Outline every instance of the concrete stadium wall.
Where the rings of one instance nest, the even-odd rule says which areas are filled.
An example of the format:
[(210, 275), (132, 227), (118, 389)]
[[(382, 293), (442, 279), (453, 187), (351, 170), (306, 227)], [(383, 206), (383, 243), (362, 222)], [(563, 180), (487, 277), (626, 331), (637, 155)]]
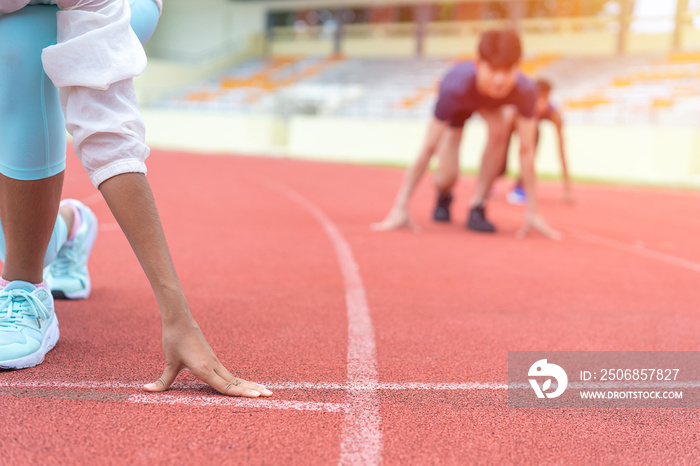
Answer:
[[(427, 125), (422, 120), (329, 118), (297, 116), (287, 120), (275, 116), (177, 112), (146, 109), (144, 113), (148, 129), (147, 140), (152, 147), (206, 153), (210, 152), (282, 156), (315, 160), (391, 164), (405, 166), (413, 160), (423, 139)], [(613, 125), (572, 125), (567, 126), (565, 133), (571, 174), (575, 178), (634, 183), (700, 187), (700, 131), (689, 127)], [(467, 170), (477, 170), (486, 138), (484, 123), (475, 118), (468, 124), (461, 152), (461, 167)], [(545, 123), (536, 164), (539, 175), (559, 176), (560, 170), (555, 131)], [(517, 143), (511, 145), (511, 170), (517, 169)]]
[(151, 57), (196, 64), (217, 59), (223, 56), (239, 53), (249, 47), (249, 39), (264, 35), (268, 8), (258, 3), (244, 3), (227, 0), (166, 0), (164, 4), (163, 13), (157, 29), (145, 49)]
[[(586, 56), (607, 57), (617, 55), (617, 35), (609, 32), (599, 31), (570, 31), (553, 33), (529, 33), (523, 35), (524, 49), (528, 55), (547, 54), (556, 54), (566, 56)], [(348, 37), (343, 44), (343, 54), (349, 57), (413, 57), (415, 50), (415, 39), (409, 36), (403, 37), (368, 37), (363, 38), (359, 37)], [(475, 54), (479, 38), (475, 35), (448, 36), (435, 35), (426, 37), (425, 48), (425, 57), (453, 57), (465, 54)], [(330, 55), (333, 49), (332, 40), (316, 40), (308, 38), (277, 39), (271, 43), (269, 49), (273, 55), (283, 56), (288, 55), (304, 56), (309, 55)], [(630, 54), (666, 53), (672, 50), (672, 34), (629, 34), (626, 50)], [(689, 27), (683, 31), (683, 50), (700, 50), (700, 30)]]
[[(258, 2), (239, 2), (227, 0), (168, 0), (165, 4), (164, 12), (157, 30), (147, 47), (150, 56), (183, 62), (200, 63), (237, 53), (247, 48), (249, 37), (259, 38), (264, 35), (268, 9), (273, 9), (312, 6), (323, 2), (264, 1)], [(617, 46), (617, 35), (600, 29), (587, 30), (565, 25), (574, 20), (563, 18), (561, 26), (567, 26), (558, 32), (546, 33), (525, 33), (523, 38), (526, 51), (530, 54), (552, 53), (565, 55), (604, 56), (615, 55)], [(412, 57), (415, 50), (415, 43), (408, 27), (406, 36), (348, 36), (344, 43), (344, 54), (353, 57)], [(437, 32), (428, 36), (425, 45), (425, 55), (436, 57), (452, 57), (462, 54), (472, 54), (476, 49), (476, 34), (463, 33), (474, 28), (474, 24), (464, 23), (462, 35), (444, 35), (446, 25), (436, 23), (430, 26)], [(269, 51), (274, 55), (330, 55), (334, 49), (331, 39), (321, 40), (301, 37), (280, 38), (269, 44)], [(627, 47), (629, 53), (650, 53), (671, 51), (672, 38), (670, 34), (630, 34)], [(700, 49), (700, 30), (688, 25), (683, 32), (683, 49), (688, 50)], [(367, 28), (358, 25), (358, 32)], [(453, 23), (457, 27), (463, 23)]]
[(284, 120), (275, 116), (222, 113), (177, 112), (157, 109), (144, 109), (142, 113), (147, 127), (147, 142), (151, 147), (172, 150), (182, 150), (200, 153), (226, 153), (272, 155), (285, 152), (287, 140), (287, 126)]
[[(700, 131), (690, 128), (653, 126), (568, 125), (565, 132), (565, 139), (572, 176), (580, 178), (658, 184), (695, 185), (700, 187)], [(413, 160), (425, 136), (426, 122), (413, 120), (319, 119), (298, 116), (290, 122), (288, 151), (291, 156), (327, 159), (391, 163), (405, 165)], [(474, 170), (478, 168), (486, 141), (487, 132), (482, 120), (474, 119), (467, 126), (461, 152), (461, 165), (463, 169)], [(538, 174), (556, 176), (561, 173), (556, 134), (551, 125), (543, 124), (542, 138), (536, 164)], [(511, 144), (510, 161), (511, 171), (518, 168), (518, 144)]]
[[(528, 54), (558, 54), (592, 56), (610, 56), (615, 54), (617, 40), (613, 34), (593, 32), (589, 33), (538, 34), (524, 35), (523, 40), (524, 48)], [(415, 39), (411, 37), (368, 37), (364, 38), (347, 38), (343, 43), (342, 53), (348, 57), (396, 57), (409, 58), (415, 56)], [(461, 55), (474, 55), (478, 44), (478, 36), (430, 36), (426, 38), (424, 55), (428, 57), (449, 58)], [(278, 40), (271, 42), (270, 49), (272, 56), (286, 56), (329, 55), (334, 48), (331, 40), (300, 39)]]

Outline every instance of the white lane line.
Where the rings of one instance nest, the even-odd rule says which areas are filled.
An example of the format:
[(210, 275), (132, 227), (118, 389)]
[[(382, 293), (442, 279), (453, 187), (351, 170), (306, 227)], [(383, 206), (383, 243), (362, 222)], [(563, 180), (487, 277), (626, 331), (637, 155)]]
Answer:
[(285, 382), (272, 382), (262, 384), (271, 389), (300, 389), (323, 390), (371, 391), (376, 390), (398, 391), (405, 390), (496, 390), (509, 388), (507, 384), (490, 382), (442, 383), (422, 383), (418, 382), (396, 383), (365, 383), (345, 384), (323, 383)]
[(640, 187), (620, 185), (596, 185), (588, 184), (581, 187), (584, 192), (586, 191), (606, 194), (612, 192), (619, 192), (657, 196), (666, 195), (671, 196), (694, 197), (699, 197), (700, 195), (695, 188), (671, 188), (660, 186), (654, 186)]
[(303, 411), (336, 412), (341, 412), (345, 410), (345, 405), (341, 403), (331, 403), (271, 400), (265, 399), (235, 398), (216, 396), (185, 396), (162, 394), (136, 394), (128, 397), (127, 401), (131, 403), (146, 404), (183, 405), (189, 406), (208, 407), (212, 406), (223, 407), (260, 408)]
[(137, 382), (130, 383), (114, 382), (82, 381), (75, 382), (53, 381), (33, 381), (29, 382), (19, 381), (12, 381), (0, 380), (0, 387), (21, 388), (49, 388), (70, 389), (74, 388), (83, 389), (135, 389), (142, 388), (146, 382), (141, 383)]
[[(265, 183), (308, 211), (321, 224), (331, 241), (338, 259), (345, 285), (348, 328), (347, 382), (351, 387), (356, 384), (366, 384), (370, 386), (377, 383), (376, 346), (373, 328), (365, 291), (356, 261), (349, 245), (336, 226), (317, 206), (292, 189), (275, 181), (265, 178)], [(376, 390), (356, 390), (350, 387), (347, 391), (348, 408), (344, 417), (339, 465), (368, 465), (381, 463), (383, 444), (378, 394)]]
[(461, 390), (500, 390), (507, 389), (508, 385), (503, 383), (483, 382), (470, 382), (466, 383), (378, 383), (377, 390)]
[[(260, 382), (266, 387), (278, 390), (310, 390), (375, 391), (379, 390), (396, 391), (409, 390), (428, 391), (470, 391), (493, 390), (522, 389), (532, 389), (528, 383), (470, 382), (454, 383), (427, 383), (417, 382), (362, 384), (346, 384), (319, 382)], [(43, 381), (22, 382), (0, 381), (0, 388), (38, 388), (101, 390), (142, 390), (144, 385), (147, 381), (129, 383), (86, 381), (77, 382)], [(567, 385), (572, 388), (582, 388), (586, 389), (627, 387), (644, 388), (700, 388), (700, 380), (696, 381), (661, 381), (657, 382), (641, 381), (609, 382), (571, 382)], [(186, 398), (191, 395), (175, 395), (173, 390), (185, 389), (196, 390), (211, 390), (208, 385), (198, 382), (174, 383), (170, 391), (163, 394), (145, 394), (150, 397), (165, 396), (181, 396)], [(213, 394), (210, 398), (233, 399)], [(268, 400), (259, 397), (258, 401)], [(256, 402), (255, 398), (250, 401)]]
[[(271, 389), (282, 390), (331, 390), (354, 391), (366, 391), (387, 390), (391, 391), (408, 390), (498, 390), (509, 388), (507, 384), (494, 382), (433, 383), (410, 382), (402, 383), (363, 383), (347, 384), (323, 382), (261, 382), (261, 384)], [(118, 382), (78, 381), (79, 382), (45, 381), (18, 382), (0, 380), (0, 387), (25, 388), (93, 389), (97, 390), (112, 389), (136, 389), (141, 390), (148, 381), (124, 383)], [(185, 389), (205, 390), (210, 388), (206, 384), (199, 382), (177, 383), (172, 384), (172, 390)]]
[(691, 270), (694, 272), (700, 272), (700, 264), (695, 262), (664, 253), (648, 249), (644, 247), (630, 244), (596, 235), (576, 229), (568, 229), (567, 232), (571, 237), (593, 244), (633, 254)]
[(700, 272), (700, 263), (695, 262), (665, 253), (649, 249), (640, 245), (628, 243), (594, 234), (581, 230), (573, 228), (563, 228), (562, 230), (566, 236), (596, 245), (632, 254), (690, 270), (694, 272)]

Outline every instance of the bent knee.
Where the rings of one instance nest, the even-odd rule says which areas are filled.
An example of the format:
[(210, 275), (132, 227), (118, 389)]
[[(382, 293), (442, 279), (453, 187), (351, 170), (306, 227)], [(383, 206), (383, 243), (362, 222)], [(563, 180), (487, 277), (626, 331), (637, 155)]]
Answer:
[(14, 13), (0, 16), (0, 42), (2, 46), (0, 53), (0, 119), (13, 123), (0, 125), (0, 173), (13, 179), (30, 180), (46, 178), (60, 172), (65, 166), (65, 132), (58, 92), (44, 72), (41, 59), (42, 50), (56, 41), (56, 18), (57, 6), (27, 6)]
[(434, 176), (436, 185), (440, 188), (449, 188), (456, 184), (459, 175), (458, 171), (458, 167), (455, 163), (454, 165), (444, 166), (446, 165), (438, 166)]

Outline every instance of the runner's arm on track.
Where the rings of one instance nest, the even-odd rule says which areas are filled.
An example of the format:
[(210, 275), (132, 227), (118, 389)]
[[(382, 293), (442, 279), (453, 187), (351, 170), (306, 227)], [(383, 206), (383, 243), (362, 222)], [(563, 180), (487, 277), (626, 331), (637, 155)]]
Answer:
[(144, 387), (148, 391), (163, 391), (168, 389), (180, 371), (187, 368), (197, 377), (224, 395), (252, 397), (273, 395), (263, 386), (234, 377), (221, 363), (209, 345), (191, 314), (173, 264), (151, 190), (145, 175), (138, 173), (126, 173), (110, 178), (99, 185), (99, 189), (128, 240), (150, 282), (161, 310), (163, 330), (163, 348), (166, 360), (166, 366), (163, 374), (157, 381)]
[(433, 118), (429, 126), (425, 141), (416, 159), (407, 169), (405, 173), (394, 204), (387, 216), (381, 222), (373, 223), (370, 228), (377, 231), (393, 230), (408, 227), (416, 232), (417, 228), (410, 216), (410, 201), (415, 189), (426, 170), (431, 159), (435, 153), (439, 142), (441, 138), (447, 129), (448, 123), (435, 118)]
[(94, 185), (98, 187), (127, 238), (150, 282), (161, 309), (163, 329), (163, 345), (166, 361), (165, 371), (157, 381), (144, 387), (148, 391), (166, 391), (181, 370), (186, 368), (222, 394), (247, 397), (270, 396), (271, 392), (262, 386), (236, 378), (221, 364), (191, 314), (176, 274), (161, 225), (155, 202), (145, 175), (145, 159), (149, 151), (144, 141), (144, 126), (133, 89), (133, 77), (141, 73), (146, 64), (146, 58), (139, 41), (129, 25), (130, 14), (125, 0), (57, 0), (61, 10), (57, 16), (59, 43), (45, 49), (42, 56), (45, 71), (60, 90), (67, 128), (73, 136), (76, 150)]
[(521, 176), (524, 189), (527, 195), (526, 212), (524, 226), (515, 234), (522, 239), (531, 229), (535, 229), (551, 239), (561, 239), (562, 234), (548, 226), (540, 216), (538, 212), (535, 186), (536, 180), (534, 166), (534, 159), (537, 129), (537, 119), (518, 116), (516, 124), (520, 143)]
[(564, 193), (562, 198), (564, 202), (569, 203), (573, 202), (573, 197), (571, 191), (571, 183), (568, 169), (565, 144), (563, 130), (563, 118), (559, 110), (554, 110), (550, 118), (557, 130), (559, 153), (561, 163)]

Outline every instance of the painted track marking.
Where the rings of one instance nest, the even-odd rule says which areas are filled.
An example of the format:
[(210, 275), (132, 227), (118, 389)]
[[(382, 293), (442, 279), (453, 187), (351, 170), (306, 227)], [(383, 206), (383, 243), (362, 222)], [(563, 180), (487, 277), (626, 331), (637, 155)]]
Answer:
[[(366, 390), (372, 391), (381, 390), (486, 390), (499, 390), (508, 388), (507, 383), (488, 382), (436, 383), (406, 382), (402, 383), (379, 383), (365, 384), (361, 383), (347, 384), (328, 382), (259, 382), (267, 387), (279, 390), (355, 390), (359, 391)], [(109, 382), (87, 381), (68, 382), (62, 381), (42, 381), (20, 382), (0, 381), (0, 387), (8, 387), (29, 389), (34, 388), (99, 390), (141, 390), (146, 381), (126, 382)], [(177, 383), (172, 384), (172, 390), (184, 389), (199, 390), (212, 390), (209, 386), (201, 382)]]
[(348, 404), (344, 417), (339, 464), (380, 464), (382, 460), (382, 437), (379, 398), (376, 390), (358, 390), (351, 388), (356, 384), (366, 384), (370, 386), (377, 383), (376, 346), (373, 328), (365, 291), (358, 267), (350, 246), (334, 223), (317, 206), (295, 191), (285, 185), (265, 177), (264, 183), (307, 211), (318, 221), (328, 236), (335, 250), (345, 285), (348, 331), (347, 379), (349, 387), (346, 393)]
[[(564, 232), (566, 236), (594, 245), (608, 248), (627, 253), (686, 269), (695, 272), (700, 272), (700, 263), (695, 262), (669, 254), (653, 250), (640, 245), (632, 244), (594, 234), (574, 228), (562, 228), (559, 230)], [(509, 217), (513, 218), (512, 212), (508, 211)]]
[(208, 395), (204, 396), (190, 395), (156, 394), (133, 394), (109, 391), (76, 391), (39, 388), (28, 389), (17, 386), (0, 386), (0, 396), (12, 396), (24, 398), (37, 398), (53, 400), (116, 402), (139, 404), (178, 405), (201, 407), (231, 407), (255, 409), (266, 409), (325, 412), (344, 412), (346, 407), (341, 403), (311, 402), (288, 400), (277, 400), (242, 398), (223, 397), (219, 395)]
[[(313, 402), (290, 400), (278, 400), (223, 397), (217, 394), (209, 395), (178, 394), (171, 392), (167, 394), (143, 393), (130, 393), (124, 390), (142, 389), (144, 382), (133, 382), (129, 383), (84, 381), (78, 382), (47, 381), (41, 382), (14, 382), (0, 381), (0, 397), (12, 397), (54, 400), (109, 402), (196, 407), (232, 408), (259, 410), (267, 409), (271, 410), (304, 411), (323, 413), (341, 413), (346, 416), (355, 412), (356, 408), (351, 399), (344, 403), (330, 402)], [(364, 392), (376, 394), (380, 390), (396, 391), (405, 390), (424, 391), (481, 392), (485, 391), (502, 392), (509, 390), (531, 390), (530, 384), (524, 383), (467, 382), (461, 383), (394, 383), (358, 384), (354, 385), (333, 383), (289, 382), (273, 382), (264, 384), (275, 389), (328, 390), (341, 390), (347, 392)], [(615, 389), (634, 390), (647, 389), (651, 390), (694, 389), (700, 388), (700, 381), (666, 382), (652, 382), (628, 381), (626, 382), (573, 382), (569, 384), (569, 389), (590, 390), (608, 390)], [(207, 384), (196, 382), (173, 384), (173, 389), (212, 390)]]
[(601, 246), (659, 261), (667, 264), (685, 268), (694, 272), (700, 272), (700, 264), (695, 262), (668, 254), (656, 251), (640, 246), (630, 244), (596, 235), (576, 229), (568, 229), (567, 233), (572, 237), (582, 241)]
[(192, 396), (170, 395), (153, 396), (146, 394), (130, 395), (126, 401), (130, 403), (149, 404), (184, 405), (191, 406), (208, 406), (227, 407), (229, 406), (260, 409), (261, 408), (304, 411), (341, 412), (345, 410), (345, 406), (341, 403), (308, 402), (242, 398), (227, 398), (219, 395), (205, 396)]

